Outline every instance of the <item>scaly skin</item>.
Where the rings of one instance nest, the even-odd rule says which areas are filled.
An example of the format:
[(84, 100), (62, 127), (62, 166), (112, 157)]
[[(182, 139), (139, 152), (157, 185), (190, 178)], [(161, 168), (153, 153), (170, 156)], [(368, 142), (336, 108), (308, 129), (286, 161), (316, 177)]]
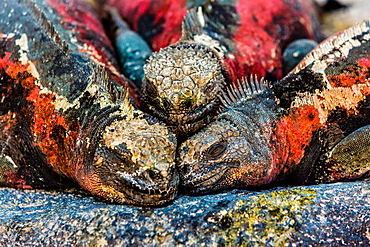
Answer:
[(113, 50), (94, 9), (88, 2), (80, 0), (37, 0), (35, 5), (29, 0), (10, 1), (6, 0), (0, 12), (0, 92), (2, 100), (0, 106), (0, 184), (4, 186), (27, 188), (61, 187), (69, 181), (73, 181), (92, 193), (110, 201), (140, 205), (162, 205), (174, 199), (177, 193), (178, 177), (175, 167), (176, 138), (161, 122), (135, 108), (127, 86), (128, 80), (117, 73), (117, 63), (114, 59)]
[(350, 180), (369, 175), (370, 115), (369, 107), (370, 93), (370, 21), (366, 21), (325, 41), (302, 61), (294, 70), (280, 81), (268, 87), (263, 86), (253, 78), (248, 87), (246, 79), (236, 88), (231, 88), (224, 98), (225, 109), (206, 127), (183, 143), (179, 149), (179, 169), (181, 184), (187, 193), (207, 193), (229, 188), (252, 188), (272, 183), (295, 183), (304, 184)]
[[(314, 33), (317, 23), (317, 18), (313, 1), (292, 0), (222, 1), (190, 1), (180, 0), (172, 1), (144, 0), (138, 1), (116, 0), (106, 0), (107, 4), (116, 7), (127, 23), (145, 39), (155, 52), (144, 67), (144, 80), (142, 85), (144, 109), (168, 124), (179, 137), (186, 136), (203, 126), (212, 119), (216, 112), (219, 104), (217, 96), (225, 85), (233, 83), (245, 76), (254, 74), (274, 80), (282, 77), (282, 51), (291, 41), (301, 38), (315, 39)], [(187, 9), (200, 7), (204, 9), (202, 13), (188, 13), (183, 24), (183, 29), (181, 35), (181, 24)], [(181, 72), (181, 67), (188, 68)]]
[(155, 116), (165, 121), (167, 125), (172, 126), (172, 130), (180, 137), (195, 131), (203, 126), (210, 121), (217, 111), (219, 105), (217, 96), (225, 86), (225, 77), (222, 71), (222, 66), (216, 53), (206, 46), (198, 44), (185, 44), (178, 44), (162, 49), (161, 52), (153, 54), (144, 66), (145, 78), (143, 82), (143, 100), (147, 105), (148, 110)]

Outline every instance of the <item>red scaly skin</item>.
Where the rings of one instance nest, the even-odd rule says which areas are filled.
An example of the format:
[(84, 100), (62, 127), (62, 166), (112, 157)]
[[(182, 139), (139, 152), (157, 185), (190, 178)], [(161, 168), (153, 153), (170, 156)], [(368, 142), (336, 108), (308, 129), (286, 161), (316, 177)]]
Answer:
[(282, 172), (288, 172), (291, 165), (299, 164), (305, 153), (305, 148), (311, 143), (313, 132), (318, 130), (321, 126), (318, 114), (318, 110), (314, 107), (310, 105), (305, 105), (299, 107), (287, 115), (278, 120), (276, 124), (276, 128), (272, 138), (274, 139), (272, 143), (280, 143), (280, 145), (270, 147), (274, 150), (272, 158), (272, 162), (276, 162), (272, 165), (278, 167), (282, 164), (290, 164), (288, 165), (282, 165)]
[[(87, 53), (97, 62), (106, 66), (113, 70), (118, 68), (114, 56), (112, 46), (104, 31), (104, 29), (99, 17), (95, 11), (93, 11), (93, 7), (85, 4), (82, 2), (75, 1), (72, 8), (67, 4), (71, 1), (49, 0), (47, 4), (54, 7), (60, 17), (63, 28), (67, 30), (76, 30), (77, 38), (83, 46), (80, 48), (80, 52)], [(93, 38), (97, 36), (100, 37), (99, 39)]]
[[(144, 67), (144, 79), (142, 83), (142, 93), (143, 109), (166, 123), (171, 129), (181, 139), (185, 138), (209, 122), (215, 115), (219, 106), (218, 96), (223, 87), (234, 83), (246, 76), (255, 75), (273, 80), (282, 78), (282, 50), (291, 42), (299, 38), (315, 39), (315, 30), (317, 23), (317, 18), (313, 1), (289, 0), (272, 1), (267, 0), (245, 1), (158, 1), (150, 0), (134, 2), (125, 0), (119, 1), (107, 1), (107, 4), (116, 7), (127, 23), (145, 39), (155, 52), (147, 61)], [(184, 19), (181, 40), (179, 35), (181, 19)], [(188, 12), (185, 18), (186, 8), (192, 8), (193, 12)]]
[(296, 39), (301, 38), (315, 39), (315, 25), (317, 25), (315, 17), (315, 9), (313, 1), (275, 1), (258, 0), (254, 1), (241, 1), (235, 6), (240, 17), (240, 27), (235, 30), (235, 36), (231, 39), (235, 44), (236, 51), (231, 53), (235, 57), (230, 66), (234, 71), (233, 81), (243, 77), (256, 74), (260, 77), (269, 77), (269, 79), (278, 79), (282, 78), (282, 50), (291, 42)]
[[(282, 78), (281, 62), (282, 49), (294, 40), (300, 38), (317, 39), (315, 32), (318, 24), (315, 7), (313, 1), (291, 0), (258, 0), (254, 1), (234, 1), (228, 6), (233, 8), (226, 11), (234, 11), (232, 21), (237, 21), (230, 30), (227, 36), (218, 34), (216, 39), (228, 44), (228, 55), (223, 58), (232, 82), (247, 76), (256, 74), (260, 77), (271, 77), (268, 79), (278, 79)], [(181, 23), (185, 16), (187, 7), (213, 6), (214, 10), (216, 4), (223, 5), (217, 1), (204, 1), (199, 3), (181, 0), (171, 1), (143, 0), (137, 1), (117, 0), (106, 0), (107, 5), (116, 7), (125, 21), (147, 41), (155, 51), (176, 43), (181, 37)], [(211, 19), (216, 26), (222, 29), (224, 24), (231, 24), (227, 18), (225, 23), (218, 23)], [(220, 32), (213, 28), (212, 32)], [(210, 35), (209, 30), (205, 32)]]
[(344, 73), (337, 75), (332, 76), (328, 76), (329, 81), (333, 87), (350, 87), (358, 83), (363, 83), (367, 82), (367, 78), (369, 74), (370, 60), (367, 58), (363, 58), (358, 61), (359, 66), (352, 68)]
[(73, 1), (73, 7), (70, 7), (70, 1), (66, 0), (48, 0), (47, 5), (54, 7), (58, 14), (61, 21), (61, 24), (65, 30), (70, 30), (74, 32), (80, 44), (77, 52), (88, 54), (93, 61), (98, 64), (107, 68), (114, 80), (123, 86), (128, 87), (128, 91), (138, 106), (139, 104), (136, 86), (129, 80), (120, 74), (113, 47), (106, 34), (100, 17), (98, 14), (96, 9), (91, 5), (84, 3), (84, 1)]
[[(26, 72), (28, 67), (21, 64), (10, 61), (11, 52), (4, 52), (4, 57), (0, 59), (0, 71), (4, 71), (14, 82), (23, 86), (28, 86), (33, 84), (36, 79)], [(0, 168), (2, 172), (1, 179), (1, 184), (18, 188), (28, 189), (32, 187), (27, 183), (27, 182), (22, 175), (16, 173), (16, 167), (3, 167)], [(0, 125), (2, 129), (1, 139), (6, 140), (11, 139), (12, 131), (13, 126), (16, 126), (19, 121), (15, 112), (10, 110), (6, 113), (0, 116)], [(8, 86), (6, 90), (1, 93), (1, 97), (5, 97), (7, 93), (13, 92), (12, 86)], [(33, 113), (28, 112), (24, 112), (25, 115), (22, 117), (29, 117)], [(6, 84), (5, 83), (5, 79), (6, 78), (2, 77), (2, 83)], [(22, 75), (22, 80), (18, 79)]]
[[(13, 80), (15, 84), (19, 84), (24, 90), (28, 92), (28, 96), (25, 98), (29, 104), (28, 108), (32, 108), (33, 113), (27, 112), (31, 123), (30, 129), (34, 137), (34, 145), (38, 146), (42, 152), (46, 155), (47, 163), (54, 167), (55, 171), (68, 177), (71, 177), (73, 173), (68, 167), (68, 163), (72, 155), (72, 151), (76, 141), (79, 127), (73, 126), (61, 115), (56, 111), (54, 102), (55, 94), (50, 93), (44, 94), (40, 93), (40, 88), (35, 84), (37, 79), (27, 72), (32, 70), (30, 64), (23, 65), (23, 64), (14, 62), (10, 60), (10, 53), (6, 52), (4, 57), (0, 60), (0, 69), (4, 71)], [(64, 139), (55, 139), (55, 129), (62, 126), (65, 130), (66, 134)], [(12, 112), (7, 113), (8, 118)], [(8, 124), (12, 125), (10, 121)]]
[(176, 138), (162, 123), (134, 107), (126, 84), (128, 80), (118, 73), (112, 47), (104, 31), (97, 14), (89, 3), (83, 0), (35, 0), (36, 4), (27, 0), (6, 1), (0, 12), (0, 75), (2, 81), (0, 88), (1, 101), (0, 106), (0, 185), (24, 188), (60, 187), (70, 185), (72, 180), (93, 194), (110, 201), (140, 205), (162, 205), (174, 199), (177, 193), (178, 177), (174, 165)]
[(178, 41), (181, 37), (181, 25), (186, 12), (186, 0), (166, 1), (142, 0), (135, 1), (119, 0), (106, 0), (106, 4), (110, 6), (116, 7), (120, 14), (131, 27), (135, 31), (142, 35), (151, 46), (154, 51), (159, 51), (160, 48), (163, 48)]
[(231, 88), (224, 98), (224, 110), (209, 125), (183, 143), (179, 148), (178, 165), (184, 190), (190, 193), (207, 193), (229, 188), (252, 188), (273, 183), (307, 184), (325, 182), (345, 181), (369, 176), (370, 166), (370, 156), (368, 150), (370, 143), (370, 61), (370, 21), (366, 21), (330, 38), (321, 44), (311, 53), (291, 72), (281, 80), (268, 87), (257, 81), (249, 82), (255, 86), (251, 88), (246, 80)]

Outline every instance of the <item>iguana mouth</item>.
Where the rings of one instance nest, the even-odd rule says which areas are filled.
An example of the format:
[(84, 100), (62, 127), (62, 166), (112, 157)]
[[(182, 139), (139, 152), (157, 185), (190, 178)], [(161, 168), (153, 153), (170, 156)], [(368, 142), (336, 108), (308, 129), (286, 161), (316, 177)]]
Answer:
[(167, 111), (163, 109), (150, 106), (150, 109), (155, 116), (162, 121), (166, 122), (167, 124), (172, 125), (191, 123), (197, 122), (206, 117), (207, 115), (212, 114), (213, 109), (214, 111), (218, 106), (218, 102), (219, 101), (215, 100), (203, 105), (198, 107), (192, 110), (184, 110), (179, 112), (171, 111)]
[(177, 186), (169, 184), (162, 186), (154, 183), (150, 184), (139, 178), (133, 178), (133, 177), (122, 172), (117, 172), (117, 173), (121, 179), (120, 178), (119, 182), (122, 183), (124, 188), (129, 188), (134, 191), (140, 192), (140, 193), (149, 195), (153, 195), (157, 194), (162, 196), (168, 194), (169, 190), (170, 191), (174, 189), (172, 188)]
[(128, 203), (135, 205), (152, 206), (161, 206), (166, 204), (173, 200), (177, 195), (179, 181), (176, 169), (173, 173), (169, 174), (172, 178), (168, 183), (159, 184), (148, 182), (146, 178), (134, 177), (130, 174), (126, 174), (123, 172), (116, 172), (113, 176), (107, 177), (107, 174), (97, 174), (90, 176), (89, 181), (95, 180), (97, 182), (86, 184), (94, 194), (97, 194), (108, 200), (114, 199), (114, 201)]
[(138, 181), (131, 181), (125, 179), (124, 181), (120, 181), (125, 185), (119, 188), (124, 190), (122, 192), (127, 196), (125, 200), (130, 200), (134, 204), (144, 205), (151, 206), (159, 206), (164, 205), (176, 198), (177, 192), (177, 185), (169, 185), (165, 187), (144, 187), (137, 184)]
[(218, 190), (218, 185), (223, 184), (222, 182), (230, 169), (237, 168), (236, 166), (229, 164), (222, 163), (215, 165), (211, 168), (206, 169), (201, 172), (197, 170), (196, 176), (193, 176), (193, 179), (189, 179), (190, 175), (185, 176), (181, 181), (181, 185), (186, 193), (192, 193), (201, 194), (208, 193), (211, 191)]

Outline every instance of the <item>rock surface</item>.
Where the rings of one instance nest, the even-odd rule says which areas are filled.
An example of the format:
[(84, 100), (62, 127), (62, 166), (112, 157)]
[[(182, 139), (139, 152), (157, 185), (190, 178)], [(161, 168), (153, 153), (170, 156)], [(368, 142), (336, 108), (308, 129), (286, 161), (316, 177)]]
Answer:
[(88, 195), (76, 190), (62, 191), (53, 191), (31, 190), (23, 191), (6, 188), (0, 188), (0, 246), (202, 246), (366, 246), (370, 246), (370, 182), (364, 181), (285, 188), (278, 188), (256, 192), (238, 190), (215, 195), (193, 197), (181, 196), (168, 206), (160, 208), (149, 208), (110, 204), (96, 200)]
[[(20, 190), (0, 188), (0, 246), (319, 246), (370, 246), (370, 180), (363, 181), (284, 188), (278, 188), (256, 192), (237, 190), (221, 194), (193, 197), (181, 196), (168, 206), (159, 208), (134, 207), (125, 205), (115, 205), (100, 201), (83, 192), (75, 190), (60, 191)], [(366, 0), (341, 0), (345, 4), (350, 4), (350, 8), (339, 10), (324, 17), (324, 25), (328, 22), (325, 33), (329, 35), (367, 17), (370, 6)]]

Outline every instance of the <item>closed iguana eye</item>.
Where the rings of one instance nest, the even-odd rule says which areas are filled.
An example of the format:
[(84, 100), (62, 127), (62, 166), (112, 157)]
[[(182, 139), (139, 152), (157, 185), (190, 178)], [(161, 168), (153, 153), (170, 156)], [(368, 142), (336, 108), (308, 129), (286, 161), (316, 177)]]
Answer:
[(172, 104), (168, 98), (162, 98), (160, 104), (161, 102), (161, 106), (166, 109), (171, 108), (172, 106)]
[(227, 142), (223, 141), (224, 142), (219, 142), (214, 144), (207, 149), (205, 153), (205, 158), (207, 159), (211, 159), (211, 160), (220, 158), (225, 152), (227, 148)]
[(188, 98), (185, 99), (185, 101), (184, 99), (182, 103), (185, 108), (191, 108), (193, 103), (193, 99), (190, 97)]

